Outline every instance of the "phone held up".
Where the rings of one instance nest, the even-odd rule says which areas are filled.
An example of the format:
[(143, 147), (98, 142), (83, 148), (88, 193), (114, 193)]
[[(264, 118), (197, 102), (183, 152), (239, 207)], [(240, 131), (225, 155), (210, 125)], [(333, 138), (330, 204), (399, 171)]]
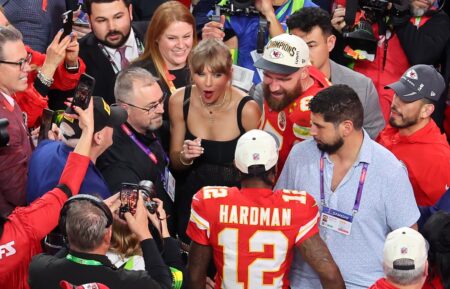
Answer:
[(73, 12), (72, 10), (68, 10), (62, 14), (63, 29), (63, 33), (60, 38), (60, 42), (67, 36), (71, 34), (72, 33), (73, 17)]
[(41, 119), (41, 123), (39, 131), (38, 141), (38, 145), (42, 140), (48, 139), (48, 133), (51, 129), (54, 112), (55, 111), (45, 108), (43, 111), (43, 113)]
[(93, 92), (95, 87), (95, 79), (91, 76), (85, 73), (83, 73), (80, 77), (80, 79), (74, 93), (73, 99), (70, 107), (69, 110), (70, 113), (76, 113), (72, 106), (77, 106), (84, 110), (85, 109), (89, 106), (89, 103)]
[(120, 200), (121, 204), (119, 210), (119, 217), (125, 220), (124, 215), (126, 212), (130, 212), (133, 216), (136, 212), (137, 204), (138, 201), (139, 187), (137, 184), (126, 183), (122, 183), (121, 189), (120, 192)]

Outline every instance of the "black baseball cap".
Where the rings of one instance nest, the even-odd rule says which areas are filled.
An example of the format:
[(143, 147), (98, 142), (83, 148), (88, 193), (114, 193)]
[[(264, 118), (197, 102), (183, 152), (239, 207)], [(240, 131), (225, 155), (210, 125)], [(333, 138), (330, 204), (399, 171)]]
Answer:
[[(119, 106), (110, 106), (106, 103), (102, 97), (97, 96), (93, 96), (94, 114), (94, 132), (98, 132), (107, 126), (112, 127), (120, 125), (126, 121), (128, 117), (128, 115), (125, 109)], [(65, 132), (64, 137), (67, 139), (76, 139), (81, 137), (81, 130), (78, 124), (78, 120), (70, 118), (71, 117), (64, 116), (62, 120), (61, 125), (64, 123), (68, 124), (73, 130), (74, 134), (68, 136), (68, 132)], [(68, 112), (68, 110), (65, 111)]]
[(412, 102), (424, 98), (437, 102), (445, 89), (445, 82), (442, 76), (434, 67), (429, 65), (420, 64), (411, 67), (403, 74), (399, 81), (393, 83), (386, 86), (385, 88), (389, 88), (393, 89), (398, 97), (405, 102)]

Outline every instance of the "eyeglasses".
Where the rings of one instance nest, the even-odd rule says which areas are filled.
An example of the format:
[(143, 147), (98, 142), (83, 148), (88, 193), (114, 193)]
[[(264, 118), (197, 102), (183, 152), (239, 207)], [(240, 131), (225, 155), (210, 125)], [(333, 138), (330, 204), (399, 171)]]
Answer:
[(131, 104), (121, 100), (117, 100), (120, 102), (126, 104), (130, 106), (147, 112), (148, 114), (155, 111), (156, 110), (158, 106), (163, 104), (167, 96), (167, 93), (163, 93), (162, 97), (157, 101), (150, 104), (148, 108), (145, 108)]
[(26, 64), (30, 65), (32, 58), (32, 53), (28, 53), (26, 58), (22, 58), (22, 59), (16, 62), (7, 61), (3, 60), (0, 60), (0, 63), (16, 65), (19, 65), (21, 70), (25, 70), (25, 68)]

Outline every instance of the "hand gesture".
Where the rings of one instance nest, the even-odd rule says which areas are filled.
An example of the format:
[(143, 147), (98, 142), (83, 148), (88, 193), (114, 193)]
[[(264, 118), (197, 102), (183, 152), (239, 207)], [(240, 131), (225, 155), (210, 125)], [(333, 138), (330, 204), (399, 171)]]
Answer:
[(170, 235), (168, 231), (167, 222), (167, 216), (165, 211), (163, 208), (163, 201), (157, 198), (153, 198), (152, 200), (157, 203), (158, 207), (157, 205), (156, 213), (152, 214), (151, 213), (147, 211), (147, 213), (148, 217), (155, 228), (157, 228), (162, 238), (170, 237)]
[(196, 158), (203, 154), (204, 150), (204, 149), (201, 145), (201, 139), (199, 138), (194, 139), (196, 140), (186, 140), (184, 141), (181, 153), (180, 158), (182, 161), (182, 163), (189, 163), (193, 161)]
[(225, 33), (223, 32), (225, 20), (225, 16), (221, 14), (220, 18), (220, 22), (212, 21), (206, 23), (202, 29), (202, 39), (215, 39), (220, 40), (222, 41), (225, 35)]
[(90, 27), (83, 26), (76, 23), (76, 21), (81, 13), (81, 8), (76, 11), (74, 11), (73, 16), (73, 23), (74, 23), (72, 27), (73, 31), (75, 31), (78, 38), (81, 38), (92, 31)]
[(151, 234), (148, 227), (148, 223), (147, 210), (144, 205), (143, 199), (141, 194), (138, 194), (138, 199), (135, 216), (134, 216), (129, 212), (125, 212), (124, 216), (131, 232), (135, 233), (139, 241), (142, 241), (146, 239), (152, 238)]
[(121, 204), (120, 199), (120, 193), (117, 193), (108, 198), (103, 201), (110, 209), (113, 213), (117, 211), (120, 207)]
[(65, 63), (69, 66), (77, 66), (78, 62), (79, 49), (79, 45), (76, 32), (72, 32), (71, 36), (71, 40), (67, 46), (66, 49)]
[(52, 78), (55, 70), (66, 57), (66, 50), (68, 46), (71, 41), (71, 36), (69, 35), (60, 40), (63, 32), (61, 29), (56, 35), (53, 40), (48, 47), (46, 53), (46, 58), (42, 67), (42, 70), (46, 68), (53, 70), (53, 74), (48, 77)]
[(272, 0), (255, 0), (255, 8), (262, 14), (267, 17), (269, 13), (274, 13), (273, 5), (272, 4)]
[(334, 10), (331, 21), (332, 25), (335, 29), (341, 33), (343, 29), (346, 25), (344, 17), (345, 17), (346, 10), (343, 6), (339, 5), (338, 5), (336, 9)]
[(83, 110), (79, 107), (77, 106), (73, 106), (74, 111), (75, 110), (76, 114), (71, 114), (65, 113), (66, 116), (74, 119), (78, 119), (80, 129), (83, 131), (84, 134), (85, 131), (93, 133), (94, 129), (94, 125), (93, 106), (93, 98), (91, 97), (89, 105), (87, 109)]

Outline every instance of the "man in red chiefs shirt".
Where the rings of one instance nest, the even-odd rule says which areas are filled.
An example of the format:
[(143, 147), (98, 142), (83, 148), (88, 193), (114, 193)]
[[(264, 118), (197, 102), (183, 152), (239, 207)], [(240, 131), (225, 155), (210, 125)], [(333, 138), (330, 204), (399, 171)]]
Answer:
[(276, 168), (278, 157), (278, 147), (273, 136), (263, 130), (251, 130), (240, 137), (236, 146), (235, 165), (241, 173), (241, 189), (224, 187), (205, 187), (193, 197), (190, 221), (186, 232), (192, 240), (189, 255), (189, 288), (205, 288), (206, 271), (212, 255), (217, 271), (215, 279), (215, 288), (231, 289), (268, 288), (289, 288), (288, 273), (292, 260), (294, 247), (299, 247), (302, 257), (319, 273), (323, 288), (345, 288), (344, 281), (328, 249), (318, 234), (318, 208), (314, 198), (304, 191), (279, 190), (274, 192), (272, 188), (275, 182)]
[(432, 66), (424, 65), (415, 65), (408, 69), (398, 81), (387, 86), (395, 92), (391, 109), (389, 124), (380, 134), (379, 142), (388, 149), (400, 160), (406, 165), (418, 206), (433, 206), (450, 186), (450, 147), (445, 137), (431, 117), (435, 109), (435, 105), (445, 88), (444, 78)]
[(264, 77), (262, 85), (264, 98), (263, 109), (263, 116), (260, 129), (273, 133), (277, 138), (280, 144), (280, 157), (278, 163), (278, 171), (280, 172), (294, 143), (310, 138), (310, 112), (308, 104), (312, 97), (324, 87), (328, 87), (330, 83), (320, 71), (311, 65), (309, 58), (309, 50), (307, 45), (300, 37), (287, 34), (281, 34), (271, 39), (266, 46), (262, 58), (255, 62), (255, 67), (264, 70)]

